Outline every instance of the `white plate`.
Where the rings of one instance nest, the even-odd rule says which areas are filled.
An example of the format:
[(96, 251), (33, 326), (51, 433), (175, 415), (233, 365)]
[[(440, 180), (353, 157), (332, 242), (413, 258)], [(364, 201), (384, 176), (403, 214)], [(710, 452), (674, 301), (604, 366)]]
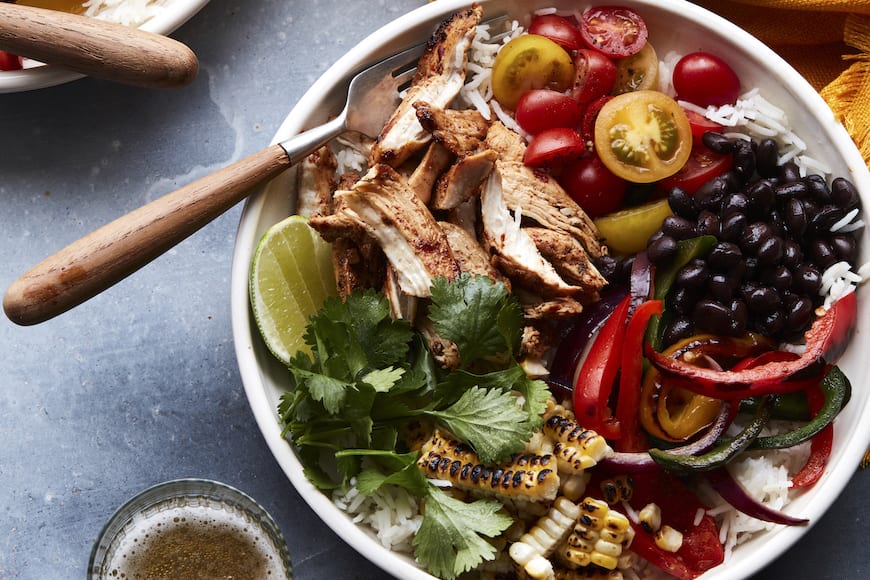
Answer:
[[(73, 81), (84, 77), (85, 75), (67, 70), (57, 66), (39, 64), (39, 65), (15, 71), (0, 71), (0, 93), (12, 93), (50, 87)], [(164, 35), (168, 35), (180, 27), (203, 8), (210, 0), (172, 0), (160, 13), (143, 24), (140, 29)]]
[[(834, 175), (850, 178), (862, 192), (864, 208), (870, 207), (870, 175), (852, 140), (817, 93), (795, 70), (756, 39), (734, 25), (690, 3), (672, 0), (625, 0), (619, 3), (637, 8), (648, 23), (651, 41), (661, 56), (671, 49), (684, 53), (700, 49), (724, 55), (737, 72), (745, 87), (761, 86), (764, 96), (785, 109), (797, 134), (807, 141), (810, 153), (830, 164)], [(260, 339), (248, 303), (248, 277), (250, 261), (257, 242), (266, 229), (290, 213), (293, 172), (288, 171), (247, 201), (239, 226), (233, 260), (231, 302), (235, 346), (246, 393), (259, 426), (271, 450), (293, 485), (322, 520), (362, 555), (399, 578), (432, 578), (416, 566), (411, 558), (390, 552), (379, 544), (372, 533), (357, 526), (304, 478), (300, 463), (288, 443), (281, 436), (276, 407), (286, 383), (286, 370), (274, 360)], [(442, 18), (468, 5), (465, 0), (439, 0), (399, 18), (368, 37), (332, 66), (299, 101), (276, 133), (276, 143), (340, 111), (349, 74), (370, 61), (425, 39)], [(826, 474), (813, 488), (792, 502), (787, 512), (817, 521), (839, 495), (854, 472), (870, 440), (870, 420), (859, 418), (870, 417), (870, 390), (862, 353), (870, 352), (870, 308), (864, 306), (868, 298), (864, 289), (858, 291), (861, 304), (856, 337), (840, 364), (854, 385), (851, 401), (837, 419), (833, 451)], [(704, 574), (705, 580), (747, 578), (790, 548), (809, 528), (779, 526), (736, 548), (731, 561)], [(584, 7), (589, 1), (531, 0), (480, 0), (489, 16), (506, 11), (518, 17), (543, 6)], [(863, 232), (861, 264), (867, 261), (870, 242)]]

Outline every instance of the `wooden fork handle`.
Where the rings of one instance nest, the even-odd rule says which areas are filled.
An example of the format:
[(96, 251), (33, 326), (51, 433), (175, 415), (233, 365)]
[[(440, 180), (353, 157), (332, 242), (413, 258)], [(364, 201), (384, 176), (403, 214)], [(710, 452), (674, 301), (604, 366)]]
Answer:
[(91, 298), (152, 261), (245, 198), (254, 187), (289, 167), (289, 159), (281, 145), (273, 145), (135, 210), (98, 229), (37, 264), (11, 284), (4, 297), (3, 307), (10, 320), (21, 325), (37, 324), (64, 312)]
[(0, 2), (0, 49), (87, 75), (126, 84), (154, 88), (166, 88), (182, 86), (191, 83), (198, 71), (198, 61), (192, 50), (182, 43), (161, 35), (106, 21), (52, 10), (30, 7)]

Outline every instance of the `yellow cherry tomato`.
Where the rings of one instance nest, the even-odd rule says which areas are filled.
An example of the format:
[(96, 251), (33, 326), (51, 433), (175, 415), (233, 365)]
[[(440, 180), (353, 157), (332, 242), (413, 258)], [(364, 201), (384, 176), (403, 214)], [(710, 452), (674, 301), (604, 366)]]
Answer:
[(608, 247), (614, 252), (620, 254), (633, 254), (645, 249), (649, 239), (661, 226), (664, 219), (673, 213), (666, 199), (663, 199), (622, 210), (596, 218), (594, 222)]
[(496, 57), (492, 70), (492, 88), (495, 99), (503, 106), (509, 109), (514, 109), (521, 95), (529, 89), (550, 89), (562, 92), (573, 86), (574, 76), (573, 58), (563, 48), (548, 38), (532, 34), (526, 34), (515, 38), (502, 47)]
[(692, 144), (691, 128), (686, 114), (678, 103), (663, 93), (650, 90), (639, 90), (615, 96), (602, 107), (595, 122), (594, 141), (596, 151), (607, 168), (623, 179), (638, 183), (652, 183), (674, 174), (685, 164), (691, 154)]
[(617, 75), (612, 94), (616, 95), (634, 91), (655, 89), (658, 84), (659, 59), (652, 45), (648, 41), (639, 52), (629, 57), (618, 59), (616, 63)]

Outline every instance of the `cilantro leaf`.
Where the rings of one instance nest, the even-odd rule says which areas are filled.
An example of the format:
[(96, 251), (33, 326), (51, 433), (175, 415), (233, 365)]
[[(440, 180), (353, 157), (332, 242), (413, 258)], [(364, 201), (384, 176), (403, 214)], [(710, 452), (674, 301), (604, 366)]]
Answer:
[(390, 391), (402, 378), (405, 373), (405, 369), (397, 368), (391, 366), (384, 369), (375, 369), (362, 376), (360, 380), (369, 385), (377, 392), (385, 393)]
[(496, 537), (511, 525), (513, 519), (501, 510), (502, 506), (498, 501), (485, 499), (465, 503), (452, 497), (430, 484), (422, 524), (414, 538), (415, 556), (432, 574), (440, 578), (451, 579), (478, 566), (481, 561), (494, 559), (495, 547), (483, 537)]
[(507, 459), (512, 454), (523, 448), (531, 433), (531, 426), (528, 419), (528, 414), (518, 403), (516, 398), (508, 392), (497, 389), (488, 390), (478, 387), (474, 387), (467, 390), (456, 403), (442, 410), (428, 412), (452, 433), (473, 447), (483, 463), (490, 463)]
[(427, 494), (430, 485), (422, 471), (417, 468), (416, 462), (419, 456), (418, 452), (412, 452), (403, 454), (387, 451), (365, 450), (345, 450), (337, 454), (337, 456), (354, 455), (368, 459), (374, 465), (361, 471), (357, 477), (357, 487), (362, 494), (368, 495), (373, 493), (385, 485), (396, 485), (406, 489), (411, 493), (419, 497), (423, 497)]
[(461, 364), (466, 367), (481, 358), (507, 353), (513, 354), (521, 338), (523, 320), (521, 310), (517, 301), (511, 298), (504, 284), (496, 282), (486, 276), (464, 273), (451, 282), (440, 276), (433, 281), (429, 314), (435, 329), (442, 337), (455, 343), (459, 351)]

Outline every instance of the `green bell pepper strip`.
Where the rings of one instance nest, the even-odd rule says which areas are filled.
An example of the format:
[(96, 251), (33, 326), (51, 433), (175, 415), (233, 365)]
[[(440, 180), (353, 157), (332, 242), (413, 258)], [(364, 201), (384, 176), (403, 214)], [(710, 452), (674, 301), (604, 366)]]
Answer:
[(707, 452), (696, 456), (678, 455), (658, 449), (650, 449), (649, 453), (653, 460), (665, 470), (676, 473), (692, 473), (712, 470), (724, 466), (736, 456), (748, 448), (757, 437), (770, 418), (770, 406), (767, 400), (760, 405), (752, 418), (738, 435), (731, 439), (717, 445)]

